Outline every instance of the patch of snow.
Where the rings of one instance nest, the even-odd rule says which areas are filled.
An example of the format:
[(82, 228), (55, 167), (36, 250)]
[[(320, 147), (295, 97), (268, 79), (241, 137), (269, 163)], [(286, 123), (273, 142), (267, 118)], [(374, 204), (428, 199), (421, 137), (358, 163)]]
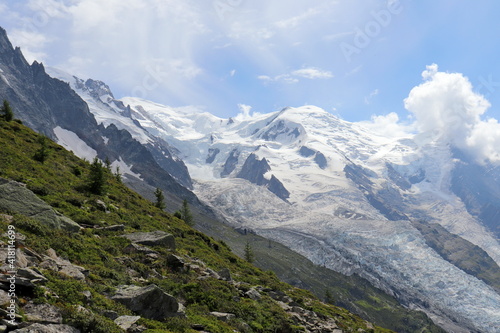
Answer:
[(140, 174), (138, 174), (132, 171), (133, 165), (127, 165), (120, 157), (119, 159), (114, 161), (111, 165), (112, 171), (116, 173), (117, 167), (121, 175), (129, 175), (138, 179), (143, 180), (143, 179)]
[(86, 159), (90, 161), (94, 159), (97, 155), (97, 151), (90, 147), (75, 133), (71, 131), (64, 129), (57, 125), (53, 130), (57, 138), (57, 143), (64, 147), (68, 150), (72, 151), (75, 155), (81, 158)]

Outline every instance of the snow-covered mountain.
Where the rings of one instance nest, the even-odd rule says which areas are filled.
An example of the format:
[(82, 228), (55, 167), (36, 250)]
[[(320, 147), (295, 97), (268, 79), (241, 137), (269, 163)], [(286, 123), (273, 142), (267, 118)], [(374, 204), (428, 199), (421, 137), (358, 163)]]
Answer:
[(88, 104), (97, 121), (106, 125), (113, 124), (120, 129), (125, 129), (146, 146), (161, 144), (185, 163), (194, 182), (194, 193), (234, 226), (249, 228), (262, 235), (282, 243), (316, 263), (346, 274), (358, 274), (397, 298), (406, 306), (424, 310), (439, 324), (452, 332), (500, 332), (500, 275), (492, 281), (458, 263), (468, 254), (456, 254), (455, 261), (443, 255), (439, 248), (450, 244), (433, 245), (416, 226), (415, 221), (440, 224), (448, 232), (459, 236), (482, 249), (480, 253), (490, 261), (494, 273), (500, 262), (500, 231), (497, 220), (500, 209), (500, 170), (493, 165), (478, 165), (457, 149), (426, 134), (411, 134), (397, 138), (376, 134), (360, 123), (349, 123), (317, 107), (308, 106), (255, 115), (239, 115), (235, 118), (223, 119), (194, 108), (174, 108), (135, 98), (115, 99), (107, 86), (101, 82), (89, 80), (85, 82), (52, 69), (51, 74), (67, 81)]

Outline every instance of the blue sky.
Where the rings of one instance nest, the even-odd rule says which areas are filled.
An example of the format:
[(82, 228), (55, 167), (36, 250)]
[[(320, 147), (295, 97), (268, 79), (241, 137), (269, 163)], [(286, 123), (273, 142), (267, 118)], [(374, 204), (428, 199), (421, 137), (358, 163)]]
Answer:
[(411, 113), (405, 107), (404, 100), (413, 88), (423, 83), (422, 74), (428, 65), (437, 64), (441, 73), (462, 73), (472, 85), (474, 91), (485, 96), (492, 106), (480, 117), (500, 119), (500, 37), (500, 2), (491, 0), (467, 1), (437, 0), (298, 0), (294, 1), (274, 0), (105, 0), (0, 0), (0, 25), (6, 29), (14, 45), (20, 45), (29, 61), (36, 59), (48, 66), (57, 67), (85, 79), (90, 78), (102, 80), (110, 86), (116, 97), (136, 96), (173, 106), (196, 105), (218, 116), (229, 117), (241, 112), (239, 105), (251, 106), (254, 112), (270, 112), (287, 106), (316, 105), (349, 121), (368, 120), (375, 115), (385, 115), (395, 112), (403, 123)]

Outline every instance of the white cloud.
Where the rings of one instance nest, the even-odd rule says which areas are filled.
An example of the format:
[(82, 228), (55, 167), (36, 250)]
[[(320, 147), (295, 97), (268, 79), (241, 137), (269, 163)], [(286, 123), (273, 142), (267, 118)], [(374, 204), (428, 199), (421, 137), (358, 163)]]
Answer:
[(483, 163), (488, 161), (495, 162), (500, 162), (500, 124), (494, 119), (482, 120), (481, 117), (491, 105), (483, 96), (474, 92), (472, 85), (466, 77), (459, 73), (451, 73), (439, 72), (437, 64), (429, 65), (422, 75), (424, 82), (418, 86), (413, 88), (404, 102), (406, 109), (413, 114), (420, 132), (432, 134), (434, 139), (446, 142), (466, 151), (479, 162)]
[(31, 63), (35, 60), (42, 62), (46, 60), (47, 56), (45, 52), (41, 51), (50, 40), (43, 34), (35, 31), (30, 32), (30, 31), (14, 29), (9, 33), (9, 37), (14, 45), (21, 47), (24, 56), (29, 63)]
[(304, 68), (302, 69), (296, 70), (291, 73), (292, 76), (303, 77), (303, 78), (312, 79), (326, 79), (333, 78), (333, 74), (331, 72), (322, 70), (315, 68)]
[(238, 104), (238, 108), (240, 109), (240, 113), (235, 117), (236, 120), (241, 121), (252, 119), (253, 117), (258, 116), (261, 114), (257, 112), (251, 112), (252, 107), (248, 105), (242, 104)]
[(305, 68), (294, 70), (287, 74), (283, 74), (272, 77), (267, 75), (260, 75), (257, 77), (258, 79), (268, 83), (271, 82), (298, 83), (300, 78), (311, 79), (309, 80), (322, 79), (329, 79), (334, 77), (331, 72), (315, 68), (309, 67), (311, 68)]
[(401, 138), (411, 136), (414, 131), (414, 125), (406, 125), (400, 122), (399, 116), (394, 112), (392, 112), (386, 115), (374, 115), (371, 117), (371, 121), (364, 121), (358, 123), (372, 132), (386, 137), (393, 138)]

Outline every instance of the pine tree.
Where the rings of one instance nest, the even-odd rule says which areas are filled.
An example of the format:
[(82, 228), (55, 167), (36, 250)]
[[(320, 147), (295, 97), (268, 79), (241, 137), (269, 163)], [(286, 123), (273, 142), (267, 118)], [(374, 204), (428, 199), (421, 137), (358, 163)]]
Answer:
[(254, 255), (253, 250), (248, 240), (245, 246), (244, 253), (244, 258), (247, 262), (252, 263), (254, 262)]
[(3, 118), (7, 121), (9, 121), (13, 120), (14, 116), (14, 114), (12, 110), (8, 101), (4, 99), (3, 104), (1, 110), (3, 114)]
[(164, 200), (165, 200), (163, 192), (160, 188), (156, 188), (155, 192), (154, 192), (156, 199), (155, 203), (154, 205), (158, 208), (163, 210), (164, 208), (165, 210), (165, 205)]
[(118, 166), (116, 166), (116, 171), (114, 175), (115, 178), (117, 182), (122, 183), (122, 176), (120, 172), (120, 167)]
[(325, 303), (332, 304), (334, 304), (334, 299), (330, 289), (331, 288), (327, 288), (325, 292)]
[(187, 224), (192, 226), (194, 224), (193, 217), (190, 210), (189, 205), (186, 199), (184, 199), (183, 204), (180, 211), (182, 219), (187, 223)]
[(35, 160), (40, 162), (43, 164), (48, 157), (49, 155), (48, 138), (44, 136), (40, 136), (38, 139), (39, 145), (40, 143), (40, 148), (36, 151), (33, 157)]
[(88, 180), (88, 187), (89, 191), (95, 194), (100, 195), (104, 194), (105, 190), (106, 176), (106, 169), (103, 165), (101, 161), (95, 156), (93, 163), (91, 164), (89, 177)]
[(105, 163), (106, 170), (107, 169), (110, 173), (111, 171), (111, 162), (107, 156), (104, 163)]

